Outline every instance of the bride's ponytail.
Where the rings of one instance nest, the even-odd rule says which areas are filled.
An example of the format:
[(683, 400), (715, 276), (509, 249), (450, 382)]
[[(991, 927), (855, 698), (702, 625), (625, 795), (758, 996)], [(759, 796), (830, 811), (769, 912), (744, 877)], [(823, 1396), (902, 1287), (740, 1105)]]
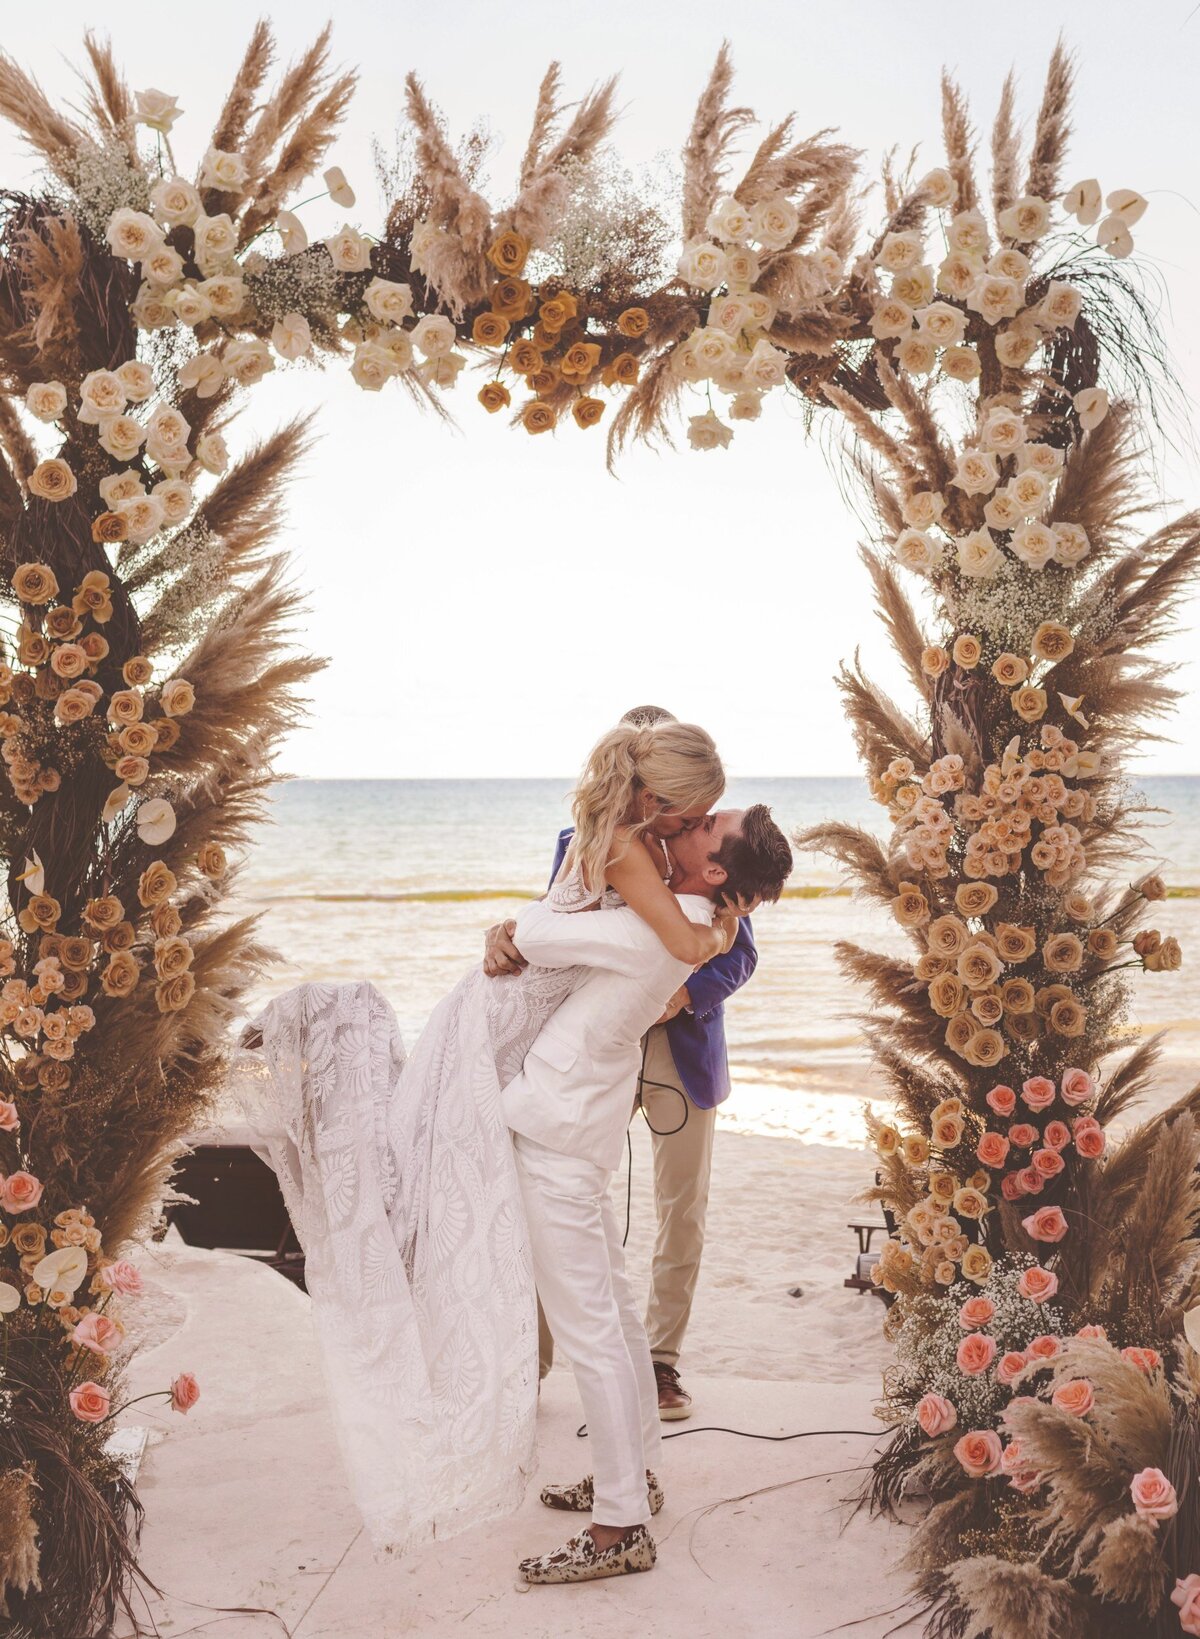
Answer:
[(634, 802), (641, 790), (651, 791), (669, 807), (682, 812), (709, 807), (720, 798), (726, 781), (713, 740), (698, 726), (669, 720), (642, 727), (624, 721), (602, 737), (592, 749), (573, 794), (572, 809), (576, 832), (570, 854), (571, 864), (578, 865), (588, 890), (598, 895), (603, 889), (607, 867), (616, 853), (615, 832), (621, 825), (644, 829), (648, 821), (642, 820)]

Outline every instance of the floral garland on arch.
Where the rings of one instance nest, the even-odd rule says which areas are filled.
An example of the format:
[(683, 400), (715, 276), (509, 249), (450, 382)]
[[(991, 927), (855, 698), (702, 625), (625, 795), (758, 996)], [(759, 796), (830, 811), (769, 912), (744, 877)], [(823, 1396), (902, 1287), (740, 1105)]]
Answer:
[[(85, 124), (58, 112), (29, 77), (0, 58), (0, 109), (48, 165), (41, 193), (0, 197), (0, 524), (9, 642), (0, 662), (0, 823), (12, 907), (0, 939), (0, 1319), (5, 1345), (0, 1423), (0, 1608), (36, 1634), (103, 1632), (128, 1604), (136, 1572), (136, 1502), (107, 1443), (132, 1342), (124, 1332), (139, 1276), (122, 1252), (156, 1222), (173, 1162), (222, 1080), (230, 1021), (263, 959), (252, 924), (230, 915), (231, 852), (245, 847), (312, 663), (288, 649), (297, 606), (270, 546), (283, 484), (306, 444), (298, 423), (232, 457), (224, 434), (241, 395), (272, 370), (343, 359), (364, 391), (398, 387), (441, 414), (469, 364), (482, 374), (477, 401), (531, 434), (608, 422), (609, 461), (632, 440), (670, 439), (682, 415), (693, 448), (723, 449), (773, 390), (845, 420), (879, 525), (867, 559), (882, 615), (920, 700), (914, 716), (848, 668), (842, 684), (873, 792), (895, 823), (890, 845), (838, 824), (801, 839), (830, 849), (913, 941), (907, 961), (843, 944), (840, 960), (874, 997), (873, 1048), (900, 1118), (870, 1123), (894, 1231), (879, 1262), (897, 1354), (881, 1411), (895, 1429), (871, 1479), (874, 1506), (928, 1496), (911, 1561), (934, 1639), (1200, 1631), (1200, 1362), (1180, 1318), (1200, 1302), (1197, 1095), (1115, 1144), (1106, 1130), (1148, 1084), (1157, 1048), (1123, 1041), (1124, 969), (1176, 969), (1180, 947), (1139, 922), (1164, 889), (1154, 875), (1112, 891), (1138, 811), (1121, 782), (1120, 755), (1173, 694), (1147, 649), (1164, 631), (1200, 556), (1196, 513), (1138, 541), (1137, 401), (1155, 388), (1156, 328), (1126, 263), (1145, 200), (1088, 180), (1063, 193), (1070, 64), (1055, 54), (1023, 173), (1010, 81), (993, 130), (991, 212), (975, 179), (968, 112), (953, 84), (943, 87), (947, 164), (920, 179), (884, 174), (884, 223), (861, 244), (859, 157), (827, 132), (799, 139), (789, 117), (736, 161), (750, 111), (730, 106), (732, 65), (722, 48), (685, 143), (678, 201), (628, 175), (612, 154), (613, 83), (562, 109), (556, 65), (544, 77), (513, 199), (493, 207), (477, 188), (487, 143), (475, 132), (455, 148), (418, 81), (407, 80), (408, 132), (395, 159), (379, 159), (390, 208), (377, 237), (351, 225), (310, 244), (295, 196), (325, 161), (354, 84), (330, 68), (328, 31), (266, 90), (275, 45), (260, 23), (195, 164), (177, 162), (175, 98), (126, 88), (107, 47), (90, 38)], [(926, 633), (899, 574), (919, 577), (937, 627)], [(161, 1392), (184, 1413), (200, 1391), (187, 1373)], [(334, 166), (323, 190), (347, 212), (355, 195)]]

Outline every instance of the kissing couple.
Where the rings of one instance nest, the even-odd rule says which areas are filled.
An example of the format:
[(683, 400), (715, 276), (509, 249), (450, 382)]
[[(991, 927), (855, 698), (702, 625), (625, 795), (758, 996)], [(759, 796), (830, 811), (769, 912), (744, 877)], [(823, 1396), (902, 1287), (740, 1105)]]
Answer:
[(534, 1468), (539, 1349), (537, 1300), (575, 1375), (590, 1435), (594, 1475), (541, 1493), (548, 1506), (591, 1511), (591, 1525), (554, 1552), (520, 1561), (528, 1583), (580, 1581), (649, 1569), (656, 1557), (647, 1522), (661, 1505), (659, 1395), (645, 1330), (625, 1274), (621, 1239), (609, 1194), (639, 1082), (643, 1040), (697, 968), (731, 950), (748, 912), (779, 897), (793, 864), (788, 843), (765, 807), (714, 811), (726, 781), (713, 741), (703, 730), (652, 708), (632, 713), (593, 747), (572, 796), (574, 831), (551, 889), (511, 924), (509, 973), (473, 968), (439, 1004), (407, 1056), (392, 1009), (370, 983), (302, 985), (271, 1002), (246, 1033), (241, 1092), (248, 1116), (276, 1173), (301, 1246), (334, 1418), (354, 1497), (377, 1550), (394, 1553), (457, 1534), (516, 1509)]

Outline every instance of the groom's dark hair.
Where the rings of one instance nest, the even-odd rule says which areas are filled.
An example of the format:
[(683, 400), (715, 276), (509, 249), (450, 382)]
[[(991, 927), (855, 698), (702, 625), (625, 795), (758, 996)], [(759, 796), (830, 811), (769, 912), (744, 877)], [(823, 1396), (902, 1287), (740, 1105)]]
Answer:
[(664, 722), (677, 722), (677, 718), (664, 708), (654, 705), (639, 705), (625, 712), (620, 722), (639, 728), (649, 728)]
[(756, 804), (745, 810), (739, 833), (724, 838), (720, 847), (710, 858), (726, 870), (727, 877), (718, 894), (718, 903), (736, 897), (746, 900), (757, 898), (770, 903), (778, 900), (793, 866), (793, 856), (786, 837), (771, 817), (771, 811), (766, 805)]

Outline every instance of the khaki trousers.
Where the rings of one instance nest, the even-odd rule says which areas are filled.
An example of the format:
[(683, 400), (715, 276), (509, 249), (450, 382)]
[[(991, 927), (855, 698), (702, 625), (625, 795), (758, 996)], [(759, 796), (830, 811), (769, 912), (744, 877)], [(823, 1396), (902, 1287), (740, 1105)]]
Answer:
[[(653, 1360), (677, 1366), (690, 1315), (702, 1256), (716, 1111), (698, 1108), (684, 1095), (664, 1027), (656, 1026), (648, 1033), (641, 1102), (653, 1131), (652, 1139), (657, 1230), (645, 1324)], [(540, 1373), (544, 1377), (553, 1360), (553, 1338), (538, 1302)]]

